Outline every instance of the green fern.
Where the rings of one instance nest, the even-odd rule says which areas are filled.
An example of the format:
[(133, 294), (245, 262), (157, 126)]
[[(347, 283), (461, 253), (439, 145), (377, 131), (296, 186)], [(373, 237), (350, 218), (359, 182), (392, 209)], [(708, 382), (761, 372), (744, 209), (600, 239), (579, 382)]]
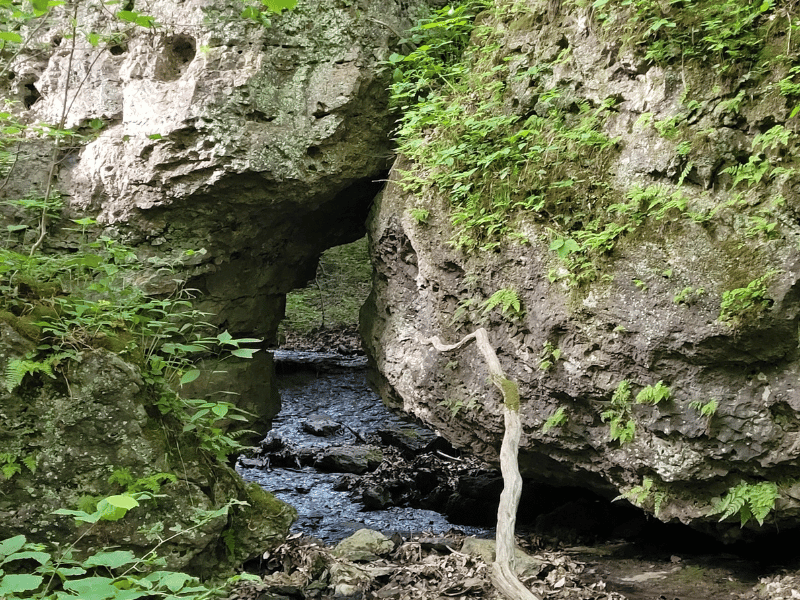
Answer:
[(717, 502), (709, 513), (709, 515), (721, 514), (720, 522), (738, 513), (740, 517), (742, 527), (753, 518), (762, 526), (765, 519), (774, 508), (775, 502), (780, 495), (776, 482), (763, 482), (756, 484), (749, 484), (742, 481), (740, 484), (729, 489), (727, 494)]
[(631, 399), (630, 382), (627, 380), (622, 380), (618, 385), (613, 394), (610, 409), (601, 413), (601, 420), (604, 422), (610, 422), (610, 435), (611, 441), (618, 441), (621, 446), (632, 441), (635, 436), (635, 422), (630, 415)]
[(7, 480), (10, 480), (13, 476), (17, 474), (21, 471), (21, 467), (18, 463), (14, 462), (10, 462), (3, 465), (0, 469)]
[(52, 378), (55, 378), (51, 367), (56, 357), (51, 357), (47, 360), (42, 362), (26, 359), (13, 359), (8, 362), (4, 378), (4, 383), (3, 387), (10, 393), (19, 386), (26, 375), (30, 373), (42, 373)]
[(489, 299), (482, 303), (483, 314), (486, 314), (496, 307), (501, 306), (502, 315), (510, 314), (511, 316), (518, 317), (522, 316), (523, 312), (520, 298), (515, 290), (508, 288), (502, 288), (494, 293)]
[(548, 418), (543, 425), (542, 429), (542, 433), (546, 434), (550, 429), (564, 425), (568, 420), (569, 417), (564, 406), (557, 408), (557, 411)]
[(664, 400), (669, 400), (672, 392), (668, 386), (664, 385), (663, 381), (659, 381), (655, 386), (648, 385), (637, 394), (635, 401), (638, 404), (651, 404), (655, 405)]
[(644, 477), (641, 485), (636, 486), (612, 499), (616, 501), (624, 498), (639, 507), (643, 507), (649, 502), (652, 504), (653, 512), (657, 517), (660, 514), (663, 503), (666, 499), (667, 493), (654, 487), (654, 480), (649, 477)]
[(38, 466), (36, 458), (33, 455), (29, 454), (22, 458), (22, 463), (30, 472), (35, 474)]

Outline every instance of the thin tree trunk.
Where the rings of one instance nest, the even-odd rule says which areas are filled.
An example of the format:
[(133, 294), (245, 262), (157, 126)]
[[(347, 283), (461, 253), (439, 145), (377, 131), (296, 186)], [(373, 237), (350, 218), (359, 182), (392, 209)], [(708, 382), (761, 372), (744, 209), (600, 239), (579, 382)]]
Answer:
[(516, 544), (514, 535), (517, 510), (521, 494), (522, 480), (518, 465), (518, 452), (522, 428), (519, 412), (519, 393), (517, 384), (506, 377), (495, 351), (489, 342), (485, 328), (479, 328), (455, 344), (445, 346), (437, 336), (422, 340), (441, 352), (451, 351), (459, 348), (474, 339), (486, 362), (493, 383), (503, 394), (503, 407), (505, 430), (500, 453), (501, 472), (503, 477), (504, 486), (499, 503), (496, 533), (496, 557), (492, 567), (492, 580), (495, 587), (510, 600), (541, 600), (519, 581), (514, 570)]

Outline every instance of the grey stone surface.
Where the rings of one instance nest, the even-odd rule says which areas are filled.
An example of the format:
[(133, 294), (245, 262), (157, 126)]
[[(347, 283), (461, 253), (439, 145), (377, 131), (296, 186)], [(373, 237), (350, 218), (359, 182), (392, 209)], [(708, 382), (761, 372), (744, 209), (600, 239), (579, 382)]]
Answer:
[(360, 529), (350, 536), (337, 544), (333, 551), (334, 556), (353, 562), (368, 562), (376, 560), (388, 554), (394, 550), (394, 544), (388, 537), (381, 533), (370, 529)]
[[(765, 526), (740, 527), (737, 518), (721, 524), (711, 510), (720, 497), (742, 482), (795, 480), (798, 455), (797, 379), (800, 373), (797, 346), (800, 229), (795, 218), (796, 186), (777, 177), (746, 200), (752, 204), (782, 193), (788, 204), (768, 214), (781, 232), (772, 236), (748, 235), (744, 208), (716, 211), (711, 221), (654, 222), (616, 244), (613, 252), (596, 258), (600, 270), (597, 281), (572, 288), (561, 278), (567, 271), (551, 246), (548, 218), (519, 212), (511, 226), (527, 243), (506, 240), (495, 250), (468, 253), (447, 244), (454, 234), (446, 194), (413, 195), (395, 182), (413, 165), (401, 156), (373, 212), (369, 228), (376, 272), (372, 296), (362, 311), (362, 336), (378, 375), (374, 382), (387, 402), (417, 416), (457, 446), (497, 463), (503, 428), (499, 392), (488, 383), (486, 366), (473, 346), (444, 355), (422, 340), (436, 334), (451, 344), (480, 326), (486, 326), (506, 373), (520, 385), (524, 430), (519, 461), (524, 477), (591, 489), (610, 499), (652, 480), (654, 491), (639, 504), (665, 521), (682, 521), (727, 541), (798, 524), (800, 501), (785, 487)], [(791, 106), (770, 94), (770, 78), (737, 113), (739, 127), (731, 127), (729, 116), (715, 107), (745, 88), (711, 89), (700, 66), (680, 70), (640, 63), (577, 11), (554, 14), (530, 4), (536, 27), (505, 28), (501, 53), (511, 58), (507, 109), (524, 116), (539, 110), (523, 73), (569, 46), (569, 57), (556, 65), (549, 84), (563, 94), (579, 95), (594, 106), (613, 95), (616, 109), (605, 123), (605, 134), (619, 139), (615, 153), (600, 174), (594, 166), (572, 165), (578, 177), (601, 181), (612, 194), (656, 184), (680, 190), (696, 210), (709, 211), (737, 199), (724, 168), (738, 162), (764, 124), (786, 122)], [(672, 399), (656, 406), (631, 403), (630, 414), (636, 425), (634, 440), (624, 445), (610, 439), (609, 424), (601, 419), (619, 382), (630, 380), (633, 394), (661, 380), (672, 389)], [(723, 292), (743, 286), (772, 269), (776, 272), (769, 284), (770, 309), (734, 325), (719, 320)], [(669, 139), (635, 124), (646, 111), (656, 123), (678, 114), (686, 88), (704, 102), (681, 132), (692, 141), (694, 167), (676, 148), (681, 138)], [(517, 291), (525, 314), (519, 319), (477, 308), (502, 287)], [(569, 421), (545, 435), (542, 424), (562, 406)], [(546, 342), (562, 353), (549, 369), (539, 368)], [(691, 403), (719, 400), (717, 413), (708, 420)], [(421, 206), (431, 210), (426, 224), (417, 223), (410, 211)], [(686, 288), (703, 289), (686, 303), (674, 299)], [(455, 416), (447, 405), (463, 403)], [(575, 198), (590, 205), (594, 198)]]
[(361, 474), (376, 468), (382, 460), (383, 454), (379, 448), (370, 446), (330, 446), (319, 453), (316, 458), (315, 467), (326, 471)]

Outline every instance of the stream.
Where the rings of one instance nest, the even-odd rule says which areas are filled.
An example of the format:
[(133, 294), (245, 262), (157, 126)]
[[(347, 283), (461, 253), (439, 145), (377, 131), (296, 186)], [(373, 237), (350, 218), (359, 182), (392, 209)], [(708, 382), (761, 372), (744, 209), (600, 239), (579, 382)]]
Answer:
[[(408, 498), (392, 503), (401, 505), (378, 507), (373, 503), (368, 511), (356, 498), (365, 496), (350, 489), (358, 476), (347, 463), (343, 467), (352, 471), (348, 474), (339, 471), (335, 460), (320, 469), (318, 457), (330, 449), (347, 448), (382, 447), (386, 458), (392, 457), (384, 442), (387, 432), (407, 432), (416, 440), (428, 441), (427, 445), (444, 447), (453, 452), (444, 440), (406, 417), (391, 412), (368, 386), (366, 375), (366, 358), (323, 353), (277, 350), (275, 357), (282, 408), (262, 446), (263, 454), (255, 459), (240, 459), (237, 469), (245, 480), (255, 482), (297, 509), (299, 518), (292, 528), (332, 544), (362, 528), (374, 529), (390, 535), (395, 532), (405, 535), (424, 532), (442, 535), (455, 527), (469, 536), (494, 537), (494, 529), (452, 523), (442, 514), (434, 510), (409, 506)], [(321, 435), (310, 432), (315, 426)]]
[[(408, 540), (413, 534), (494, 537), (492, 523), (497, 512), (492, 500), (503, 486), (498, 473), (475, 458), (459, 454), (446, 441), (407, 417), (391, 412), (368, 386), (366, 359), (338, 354), (278, 350), (274, 353), (282, 407), (258, 452), (238, 458), (237, 469), (244, 479), (254, 482), (297, 509), (299, 517), (292, 530), (332, 545), (362, 528), (376, 529), (389, 536), (398, 533)], [(716, 600), (760, 598), (753, 590), (763, 576), (778, 577), (775, 562), (755, 548), (736, 555), (684, 527), (665, 525), (633, 509), (576, 495), (575, 489), (563, 492), (537, 484), (535, 497), (552, 497), (552, 504), (532, 521), (518, 520), (517, 532), (532, 553), (544, 544), (585, 565), (585, 584), (604, 582), (630, 600)], [(793, 581), (789, 598), (800, 598)], [(584, 523), (593, 529), (575, 533)], [(620, 534), (626, 527), (633, 535)]]

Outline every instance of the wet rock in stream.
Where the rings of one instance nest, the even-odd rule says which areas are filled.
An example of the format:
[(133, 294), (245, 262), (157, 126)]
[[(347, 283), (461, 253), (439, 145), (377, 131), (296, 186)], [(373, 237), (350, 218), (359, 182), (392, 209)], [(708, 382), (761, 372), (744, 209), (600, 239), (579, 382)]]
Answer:
[[(474, 477), (483, 474), (499, 479), (498, 473), (471, 457), (463, 457), (437, 434), (387, 409), (366, 384), (364, 357), (280, 351), (275, 356), (283, 407), (273, 423), (273, 428), (255, 451), (239, 458), (238, 469), (244, 478), (255, 482), (298, 509), (299, 519), (294, 529), (334, 543), (362, 527), (376, 528), (390, 534), (396, 531), (445, 533), (456, 523), (493, 526), (493, 518), (476, 523), (473, 517), (474, 504), (459, 509), (458, 481), (463, 477)], [(468, 532), (492, 535), (490, 528), (472, 528)], [(490, 501), (488, 516), (497, 511)]]

